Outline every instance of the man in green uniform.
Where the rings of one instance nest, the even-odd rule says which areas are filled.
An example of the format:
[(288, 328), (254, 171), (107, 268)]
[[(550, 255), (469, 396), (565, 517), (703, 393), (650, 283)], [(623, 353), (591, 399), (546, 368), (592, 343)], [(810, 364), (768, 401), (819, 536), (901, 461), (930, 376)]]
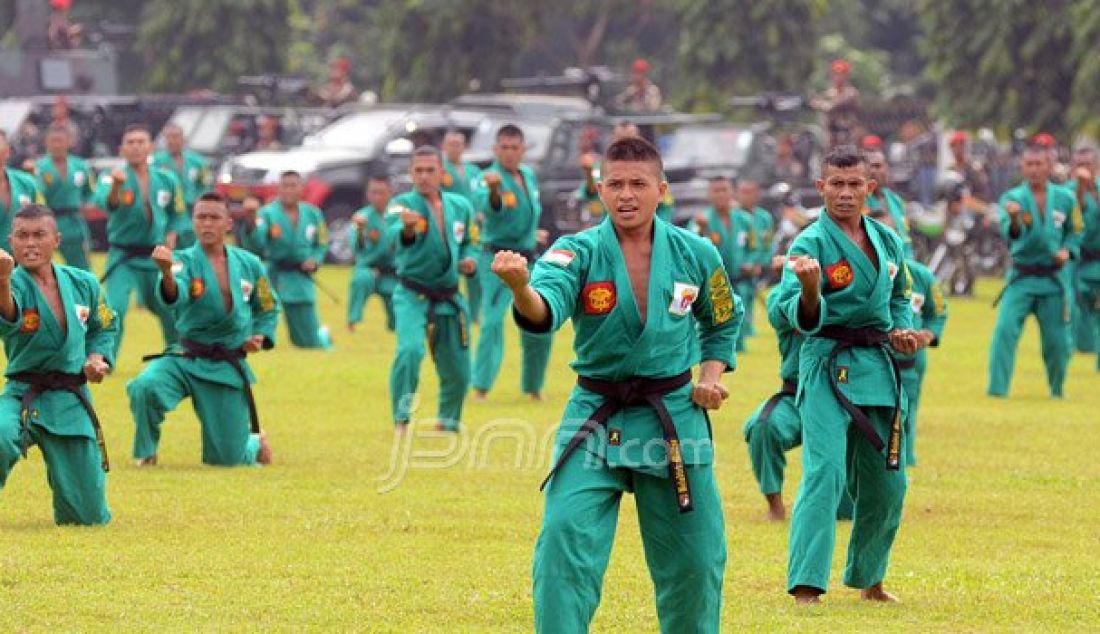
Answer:
[[(710, 206), (698, 214), (689, 225), (689, 229), (708, 239), (714, 244), (722, 258), (724, 268), (735, 289), (739, 291), (738, 284), (744, 265), (752, 270), (755, 256), (749, 249), (748, 244), (754, 232), (750, 217), (742, 213), (738, 213), (734, 206), (734, 192), (732, 182), (727, 177), (714, 177), (708, 185), (708, 198)], [(744, 324), (738, 340), (737, 351), (743, 350)], [(742, 298), (742, 305), (745, 309), (747, 320), (753, 306), (744, 303)]]
[(0, 129), (0, 249), (10, 249), (9, 239), (12, 229), (12, 219), (16, 212), (25, 205), (34, 204), (44, 204), (44, 198), (33, 176), (25, 172), (7, 167), (10, 158), (11, 150), (6, 134)]
[(197, 244), (174, 253), (165, 246), (158, 246), (151, 257), (161, 273), (155, 300), (175, 316), (180, 336), (179, 344), (170, 346), (163, 354), (150, 356), (151, 363), (126, 387), (136, 428), (132, 455), (141, 467), (155, 465), (164, 415), (190, 395), (202, 429), (202, 459), (205, 464), (230, 466), (271, 463), (271, 450), (265, 435), (261, 430), (251, 387), (255, 380), (245, 355), (274, 347), (279, 305), (261, 260), (245, 250), (225, 244), (225, 237), (234, 225), (224, 198), (218, 193), (204, 193), (195, 205), (193, 221)]
[(793, 511), (789, 547), (788, 591), (801, 603), (816, 603), (827, 589), (835, 540), (834, 517), (846, 484), (855, 506), (844, 584), (861, 589), (864, 600), (895, 601), (883, 588), (889, 554), (899, 525), (907, 484), (903, 451), (904, 392), (892, 352), (914, 353), (919, 343), (911, 325), (910, 290), (903, 245), (895, 232), (861, 213), (867, 196), (876, 183), (870, 179), (865, 159), (853, 146), (838, 146), (826, 155), (817, 187), (825, 202), (825, 212), (796, 238), (789, 251), (789, 261), (779, 286), (778, 309), (805, 338), (800, 353), (797, 404), (803, 427), (803, 476)]
[(473, 209), (464, 197), (441, 191), (443, 167), (441, 154), (432, 147), (421, 147), (414, 151), (410, 168), (414, 189), (392, 199), (387, 211), (388, 230), (396, 248), (397, 286), (392, 297), (396, 319), (397, 348), (390, 378), (391, 405), (397, 433), (404, 433), (412, 416), (426, 340), (440, 379), (438, 428), (448, 431), (458, 431), (464, 402), (470, 379), (468, 308), (458, 288), (459, 275), (475, 275), (477, 263), (467, 227), (473, 222)]
[(105, 495), (107, 460), (101, 427), (92, 406), (86, 382), (100, 383), (112, 366), (116, 321), (113, 311), (104, 303), (96, 277), (87, 272), (52, 263), (52, 257), (61, 242), (52, 213), (44, 206), (30, 205), (16, 213), (11, 238), (15, 258), (0, 249), (0, 330), (7, 356), (6, 383), (0, 405), (0, 490), (14, 466), (33, 443), (42, 451), (53, 496), (54, 519), (57, 524), (106, 524), (111, 518)]
[(327, 249), (327, 226), (321, 209), (302, 201), (302, 178), (298, 172), (288, 171), (280, 174), (277, 198), (261, 209), (255, 198), (246, 199), (243, 206), (246, 219), (241, 245), (267, 260), (269, 277), (282, 303), (291, 342), (295, 347), (332, 349), (328, 328), (320, 324), (316, 304), (316, 285), (313, 277), (323, 262)]
[[(905, 262), (912, 281), (911, 302), (913, 329), (917, 332), (920, 349), (913, 355), (897, 354), (898, 366), (902, 371), (902, 381), (908, 403), (908, 410), (904, 426), (906, 459), (907, 466), (914, 466), (916, 462), (916, 431), (921, 390), (927, 369), (927, 347), (939, 347), (947, 317), (947, 306), (939, 282), (931, 271), (922, 263), (911, 257)], [(898, 232), (894, 217), (881, 207), (871, 212), (871, 217)]]
[[(742, 314), (717, 251), (709, 241), (655, 218), (656, 207), (668, 184), (661, 180), (661, 159), (653, 146), (641, 138), (627, 138), (612, 143), (606, 151), (600, 193), (612, 220), (557, 241), (530, 273), (524, 255), (508, 251), (497, 254), (492, 269), (515, 294), (514, 318), (525, 331), (550, 332), (573, 320), (578, 383), (566, 406), (556, 438), (555, 465), (548, 478), (543, 521), (534, 556), (533, 591), (537, 632), (586, 632), (599, 601), (623, 493), (633, 491), (662, 632), (718, 632), (726, 551), (723, 514), (712, 467), (713, 451), (707, 409), (718, 409), (728, 394), (718, 379), (735, 365), (733, 348)], [(692, 386), (692, 366), (700, 363), (699, 380)]]
[[(601, 222), (606, 219), (607, 214), (598, 192), (598, 185), (601, 175), (601, 168), (599, 156), (593, 153), (586, 153), (581, 156), (580, 160), (584, 181), (577, 191), (576, 195), (583, 210), (582, 216), (587, 218), (586, 224), (591, 225)], [(642, 138), (638, 126), (630, 121), (620, 121), (612, 130), (612, 142), (625, 138)], [(674, 201), (670, 191), (666, 191), (659, 202), (657, 210), (657, 217), (672, 223), (675, 213)], [(662, 172), (661, 180), (668, 181)]]
[[(195, 203), (202, 194), (210, 190), (212, 183), (212, 174), (207, 161), (202, 155), (186, 148), (183, 131), (177, 124), (170, 124), (163, 129), (165, 149), (155, 152), (153, 156), (153, 166), (172, 172), (181, 183), (186, 210), (192, 210)], [(177, 242), (174, 248), (183, 249), (192, 246), (196, 240), (189, 213), (177, 215), (177, 223), (173, 228), (177, 234)]]
[(177, 340), (172, 315), (155, 309), (154, 297), (158, 270), (149, 258), (157, 244), (166, 244), (174, 248), (176, 236), (172, 227), (176, 225), (178, 216), (185, 213), (182, 190), (173, 174), (148, 165), (152, 142), (149, 129), (137, 123), (124, 129), (121, 151), (127, 166), (101, 176), (94, 198), (95, 205), (108, 213), (107, 234), (109, 246), (106, 268), (101, 280), (106, 283), (107, 302), (118, 314), (118, 338), (116, 342), (116, 356), (122, 339), (131, 294), (136, 291), (143, 306), (151, 308), (158, 317), (166, 345)]
[(1034, 313), (1039, 323), (1042, 353), (1051, 395), (1063, 397), (1063, 385), (1070, 354), (1069, 337), (1067, 331), (1070, 315), (1069, 301), (1071, 280), (1063, 266), (1078, 255), (1082, 229), (1081, 211), (1073, 192), (1049, 181), (1050, 157), (1046, 148), (1028, 147), (1021, 156), (1021, 172), (1026, 182), (1002, 194), (1000, 205), (1000, 220), (1002, 233), (1008, 242), (1013, 263), (1006, 275), (1006, 283), (998, 299), (1000, 305), (991, 348), (988, 393), (993, 396), (1007, 396), (1014, 368), (1016, 348), (1027, 316)]
[(392, 186), (388, 176), (376, 175), (369, 178), (366, 196), (369, 204), (355, 213), (352, 218), (353, 224), (349, 233), (350, 245), (355, 255), (355, 263), (350, 285), (347, 318), (348, 331), (353, 331), (362, 320), (364, 305), (373, 294), (377, 294), (383, 302), (386, 314), (386, 328), (393, 332), (395, 325), (392, 297), (396, 284), (393, 241), (386, 229), (385, 213), (392, 195)]
[(877, 210), (884, 210), (889, 213), (897, 232), (902, 239), (908, 259), (913, 257), (912, 242), (910, 235), (905, 203), (899, 194), (888, 187), (889, 181), (889, 167), (883, 152), (878, 150), (866, 152), (870, 176), (876, 183), (875, 190), (870, 193), (866, 200), (867, 214)]
[[(513, 125), (505, 125), (498, 131), (494, 151), (497, 159), (482, 174), (482, 185), (477, 192), (478, 200), (477, 209), (484, 217), (479, 267), (483, 295), (482, 319), (474, 365), (473, 386), (477, 398), (485, 398), (495, 382), (502, 362), (504, 349), (504, 317), (512, 301), (511, 291), (490, 269), (495, 253), (505, 250), (521, 252), (533, 263), (537, 244), (539, 220), (542, 212), (536, 175), (531, 168), (521, 163), (526, 148), (522, 130)], [(552, 336), (545, 333), (521, 332), (522, 357), (521, 391), (540, 401), (552, 344)]]
[(54, 212), (61, 237), (60, 253), (69, 266), (91, 271), (88, 256), (90, 233), (83, 214), (84, 208), (89, 205), (94, 194), (94, 175), (88, 164), (83, 159), (69, 154), (72, 142), (70, 129), (62, 124), (48, 128), (46, 139), (47, 155), (38, 160), (35, 170), (39, 186), (44, 194), (46, 204)]
[[(480, 229), (483, 219), (476, 213), (477, 197), (476, 193), (481, 181), (481, 171), (475, 163), (463, 160), (463, 155), (466, 149), (466, 137), (461, 131), (451, 130), (446, 133), (442, 142), (442, 148), (444, 160), (444, 171), (442, 185), (443, 191), (464, 196), (475, 209), (475, 220), (468, 229), (472, 243), (477, 246), (480, 234)], [(478, 323), (480, 319), (481, 296), (480, 275), (465, 277), (470, 312), (474, 323)]]
[(740, 296), (746, 312), (737, 346), (739, 352), (745, 350), (745, 339), (755, 334), (753, 323), (753, 317), (758, 284), (765, 267), (770, 265), (774, 221), (770, 212), (759, 207), (760, 192), (759, 183), (750, 179), (745, 179), (738, 184), (737, 193), (738, 207), (735, 212), (745, 229), (744, 237), (739, 239), (739, 243), (746, 252), (736, 279), (731, 278)]
[(1080, 258), (1074, 262), (1075, 297), (1074, 308), (1074, 338), (1078, 350), (1089, 353), (1098, 353), (1096, 369), (1100, 370), (1100, 216), (1098, 166), (1096, 149), (1079, 147), (1074, 156), (1074, 173), (1069, 185), (1077, 195), (1078, 206), (1082, 211), (1084, 230), (1081, 237)]

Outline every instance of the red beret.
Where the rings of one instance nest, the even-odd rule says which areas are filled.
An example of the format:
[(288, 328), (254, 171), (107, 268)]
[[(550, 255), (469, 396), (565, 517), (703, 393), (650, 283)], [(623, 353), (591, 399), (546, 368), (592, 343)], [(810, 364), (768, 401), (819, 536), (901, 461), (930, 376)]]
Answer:
[(968, 140), (968, 135), (965, 131), (959, 130), (955, 130), (951, 135), (949, 141), (950, 145), (965, 144)]
[(872, 134), (864, 136), (861, 140), (861, 145), (866, 149), (879, 149), (883, 147), (883, 139), (877, 135)]
[(851, 65), (846, 61), (842, 59), (836, 59), (831, 64), (831, 69), (833, 73), (846, 75), (850, 73), (851, 69)]
[(1033, 144), (1044, 147), (1055, 147), (1057, 144), (1055, 138), (1048, 133), (1039, 133), (1033, 137)]
[(650, 67), (649, 63), (645, 59), (639, 58), (634, 60), (632, 66), (633, 72), (645, 73), (649, 71)]

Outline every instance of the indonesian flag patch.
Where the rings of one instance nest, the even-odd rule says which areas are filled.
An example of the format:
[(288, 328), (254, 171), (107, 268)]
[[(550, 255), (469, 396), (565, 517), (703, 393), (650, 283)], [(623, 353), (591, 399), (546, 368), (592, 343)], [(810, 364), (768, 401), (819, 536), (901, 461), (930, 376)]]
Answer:
[(546, 253), (542, 258), (547, 261), (562, 267), (568, 267), (575, 258), (575, 253), (569, 250), (563, 249), (552, 249)]

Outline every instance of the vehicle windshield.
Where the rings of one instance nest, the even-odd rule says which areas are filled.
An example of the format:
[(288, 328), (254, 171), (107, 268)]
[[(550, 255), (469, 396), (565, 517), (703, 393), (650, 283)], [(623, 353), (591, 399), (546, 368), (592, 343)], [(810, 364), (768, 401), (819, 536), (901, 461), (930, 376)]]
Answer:
[(32, 108), (30, 102), (20, 101), (4, 101), (0, 103), (0, 129), (12, 137), (16, 136), (19, 127), (29, 115)]
[(388, 138), (387, 132), (393, 123), (401, 117), (402, 113), (392, 110), (354, 114), (344, 117), (307, 138), (305, 144), (310, 146), (339, 147), (358, 149), (373, 149), (380, 142)]
[[(546, 123), (525, 121), (517, 124), (523, 131), (527, 148), (524, 160), (532, 163), (541, 161), (546, 155), (549, 149), (552, 131), (551, 126)], [(485, 119), (478, 126), (469, 143), (467, 153), (472, 160), (487, 160), (492, 157), (496, 131), (506, 122), (495, 119)]]
[(732, 128), (693, 128), (685, 127), (677, 130), (670, 137), (665, 158), (666, 163), (676, 165), (708, 166), (719, 165), (741, 166), (746, 162), (753, 136), (751, 131)]

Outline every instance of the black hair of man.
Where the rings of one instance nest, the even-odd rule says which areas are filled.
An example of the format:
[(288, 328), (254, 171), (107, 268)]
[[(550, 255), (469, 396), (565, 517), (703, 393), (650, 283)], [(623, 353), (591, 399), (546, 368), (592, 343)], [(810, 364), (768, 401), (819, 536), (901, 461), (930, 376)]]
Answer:
[(852, 145), (839, 145), (829, 150), (822, 160), (822, 174), (830, 167), (845, 169), (856, 167), (862, 165), (866, 166), (867, 160), (862, 152)]
[(648, 141), (640, 137), (627, 137), (615, 141), (609, 145), (604, 154), (603, 159), (604, 163), (615, 161), (634, 162), (651, 162), (657, 165), (659, 173), (663, 172), (663, 162), (659, 152), (655, 146)]
[(523, 142), (524, 138), (524, 134), (521, 128), (513, 124), (506, 124), (497, 131), (496, 138), (498, 141), (504, 138), (518, 139)]
[(286, 178), (295, 178), (301, 181), (301, 175), (298, 171), (294, 170), (286, 170), (281, 173), (279, 177), (280, 181)]
[(437, 147), (430, 145), (420, 145), (414, 149), (412, 156), (413, 158), (418, 157), (430, 156), (436, 158), (442, 166), (442, 156), (441, 152)]
[(14, 216), (15, 219), (31, 220), (35, 220), (43, 218), (48, 218), (55, 219), (55, 215), (49, 207), (39, 204), (27, 204), (20, 208)]
[(152, 134), (150, 128), (146, 125), (142, 123), (132, 123), (125, 126), (122, 136), (124, 138), (130, 134), (135, 132), (139, 132), (143, 133), (152, 139)]
[(391, 178), (388, 174), (382, 173), (373, 173), (368, 176), (368, 182), (376, 182), (384, 184), (392, 188), (392, 182)]
[(709, 184), (723, 183), (732, 184), (732, 180), (730, 177), (722, 175), (717, 175), (710, 177)]
[(221, 193), (214, 191), (209, 191), (200, 195), (197, 202), (213, 202), (228, 206), (227, 198)]

